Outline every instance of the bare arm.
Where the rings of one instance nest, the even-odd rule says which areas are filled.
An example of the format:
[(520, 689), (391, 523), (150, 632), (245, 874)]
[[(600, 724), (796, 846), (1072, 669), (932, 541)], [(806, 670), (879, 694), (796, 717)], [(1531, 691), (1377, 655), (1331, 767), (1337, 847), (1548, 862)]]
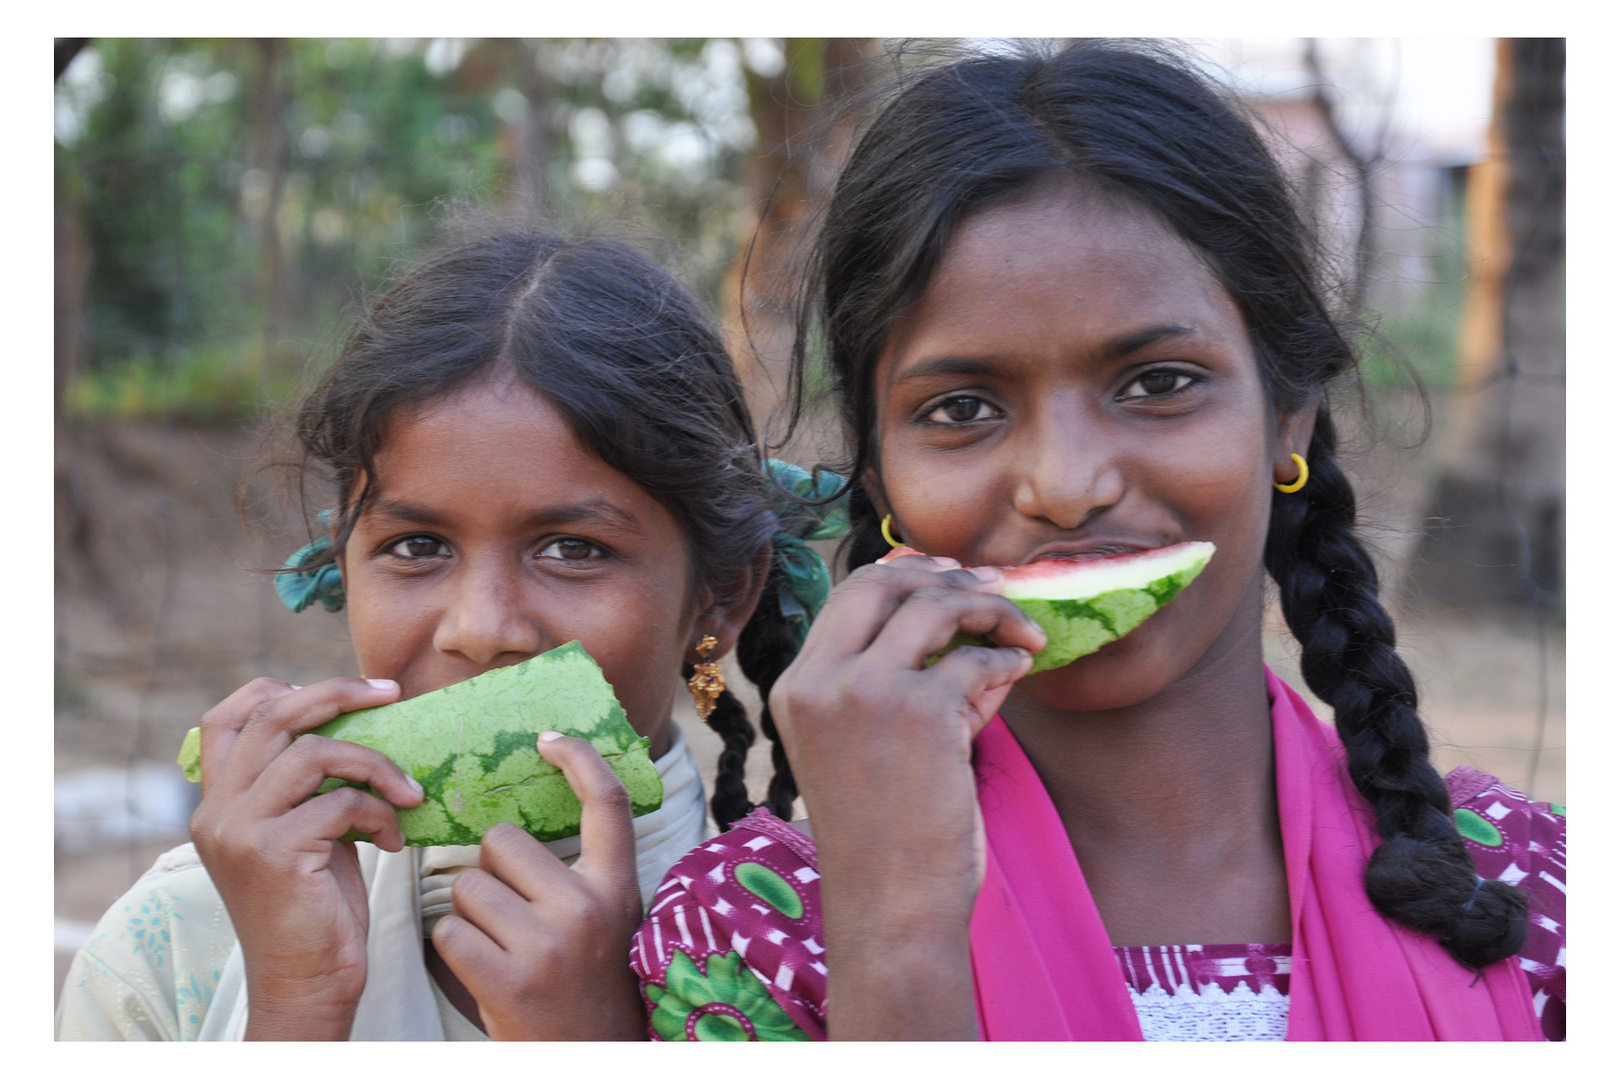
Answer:
[[(971, 740), (992, 717), (1045, 640), (1043, 632), (1006, 599), (980, 590), (986, 582), (950, 563), (919, 557), (861, 569), (840, 587), (818, 618), (802, 653), (776, 684), (771, 703), (815, 827), (828, 958), (829, 1036), (839, 1039), (975, 1039), (978, 1033), (968, 941), (969, 920), (983, 875), (984, 841), (971, 762)], [(958, 648), (930, 667), (927, 662), (959, 633), (988, 634), (1001, 648)]]

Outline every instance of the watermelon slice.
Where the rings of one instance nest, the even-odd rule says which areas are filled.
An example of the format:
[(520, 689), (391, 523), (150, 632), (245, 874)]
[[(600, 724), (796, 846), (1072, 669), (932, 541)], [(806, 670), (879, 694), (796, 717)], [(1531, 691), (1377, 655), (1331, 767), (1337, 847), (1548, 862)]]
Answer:
[[(535, 747), (539, 732), (553, 730), (589, 740), (626, 785), (636, 817), (660, 807), (663, 786), (647, 750), (651, 741), (635, 733), (595, 660), (575, 641), (518, 663), (400, 702), (344, 714), (314, 730), (316, 734), (369, 746), (385, 754), (424, 787), (425, 799), (417, 807), (396, 810), (407, 846), (474, 844), (495, 824), (512, 821), (543, 842), (578, 834), (582, 807), (559, 769), (540, 757)], [(200, 731), (194, 728), (187, 734), (179, 759), (188, 779), (199, 780)], [(321, 793), (347, 783), (332, 777), (321, 786)]]
[[(1202, 571), (1216, 549), (1211, 542), (1192, 541), (1136, 553), (1095, 557), (1043, 558), (1022, 566), (1000, 567), (1004, 577), (999, 591), (1043, 627), (1049, 639), (1046, 647), (1034, 657), (1031, 673), (1064, 666), (1127, 634), (1170, 600)], [(963, 635), (954, 640), (952, 647), (962, 644), (992, 645), (988, 638)], [(921, 552), (900, 546), (883, 557), (880, 562)]]

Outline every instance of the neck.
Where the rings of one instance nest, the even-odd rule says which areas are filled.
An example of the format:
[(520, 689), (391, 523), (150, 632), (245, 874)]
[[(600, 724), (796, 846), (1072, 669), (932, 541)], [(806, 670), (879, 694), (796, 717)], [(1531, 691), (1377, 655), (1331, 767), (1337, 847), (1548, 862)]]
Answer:
[[(1287, 928), (1286, 895), (1273, 895), (1283, 906), (1244, 932), (1255, 936), (1219, 937), (1222, 926), (1205, 926), (1196, 908), (1211, 896), (1198, 884), (1233, 879), (1280, 882), (1282, 865), (1270, 713), (1266, 692), (1260, 633), (1262, 595), (1257, 584), (1231, 625), (1192, 670), (1151, 698), (1128, 707), (1098, 712), (1074, 712), (1040, 702), (1015, 688), (1001, 713), (1051, 796), (1115, 943), (1158, 944), (1200, 940), (1231, 941), (1282, 940)], [(1166, 897), (1180, 897), (1187, 910), (1176, 914)]]

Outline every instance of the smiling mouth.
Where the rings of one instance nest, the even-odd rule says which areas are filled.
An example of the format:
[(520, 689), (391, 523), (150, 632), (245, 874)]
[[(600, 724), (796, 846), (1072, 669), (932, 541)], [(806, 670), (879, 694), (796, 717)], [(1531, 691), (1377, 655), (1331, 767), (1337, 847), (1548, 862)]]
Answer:
[(1055, 545), (1054, 547), (1037, 553), (1025, 565), (1043, 561), (1090, 561), (1120, 556), (1138, 555), (1164, 545), (1142, 544), (1123, 541), (1103, 541)]

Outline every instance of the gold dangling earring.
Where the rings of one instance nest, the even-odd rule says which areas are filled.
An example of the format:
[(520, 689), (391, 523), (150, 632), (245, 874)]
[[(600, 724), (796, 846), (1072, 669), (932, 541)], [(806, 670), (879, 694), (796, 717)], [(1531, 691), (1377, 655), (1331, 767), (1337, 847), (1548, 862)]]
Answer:
[(1281, 493), (1294, 493), (1304, 488), (1309, 476), (1309, 470), (1305, 459), (1296, 453), (1289, 455), (1298, 467), (1299, 471), (1296, 480), (1289, 484), (1285, 485), (1274, 482), (1273, 486)]
[(720, 663), (706, 659), (709, 653), (718, 643), (714, 636), (705, 634), (696, 648), (700, 659), (694, 666), (694, 672), (687, 684), (693, 699), (695, 711), (701, 720), (706, 721), (714, 710), (716, 700), (726, 689)]
[(891, 531), (892, 521), (892, 513), (884, 517), (880, 524), (880, 530), (884, 538), (891, 546), (895, 548), (903, 546), (903, 542), (895, 539)]

